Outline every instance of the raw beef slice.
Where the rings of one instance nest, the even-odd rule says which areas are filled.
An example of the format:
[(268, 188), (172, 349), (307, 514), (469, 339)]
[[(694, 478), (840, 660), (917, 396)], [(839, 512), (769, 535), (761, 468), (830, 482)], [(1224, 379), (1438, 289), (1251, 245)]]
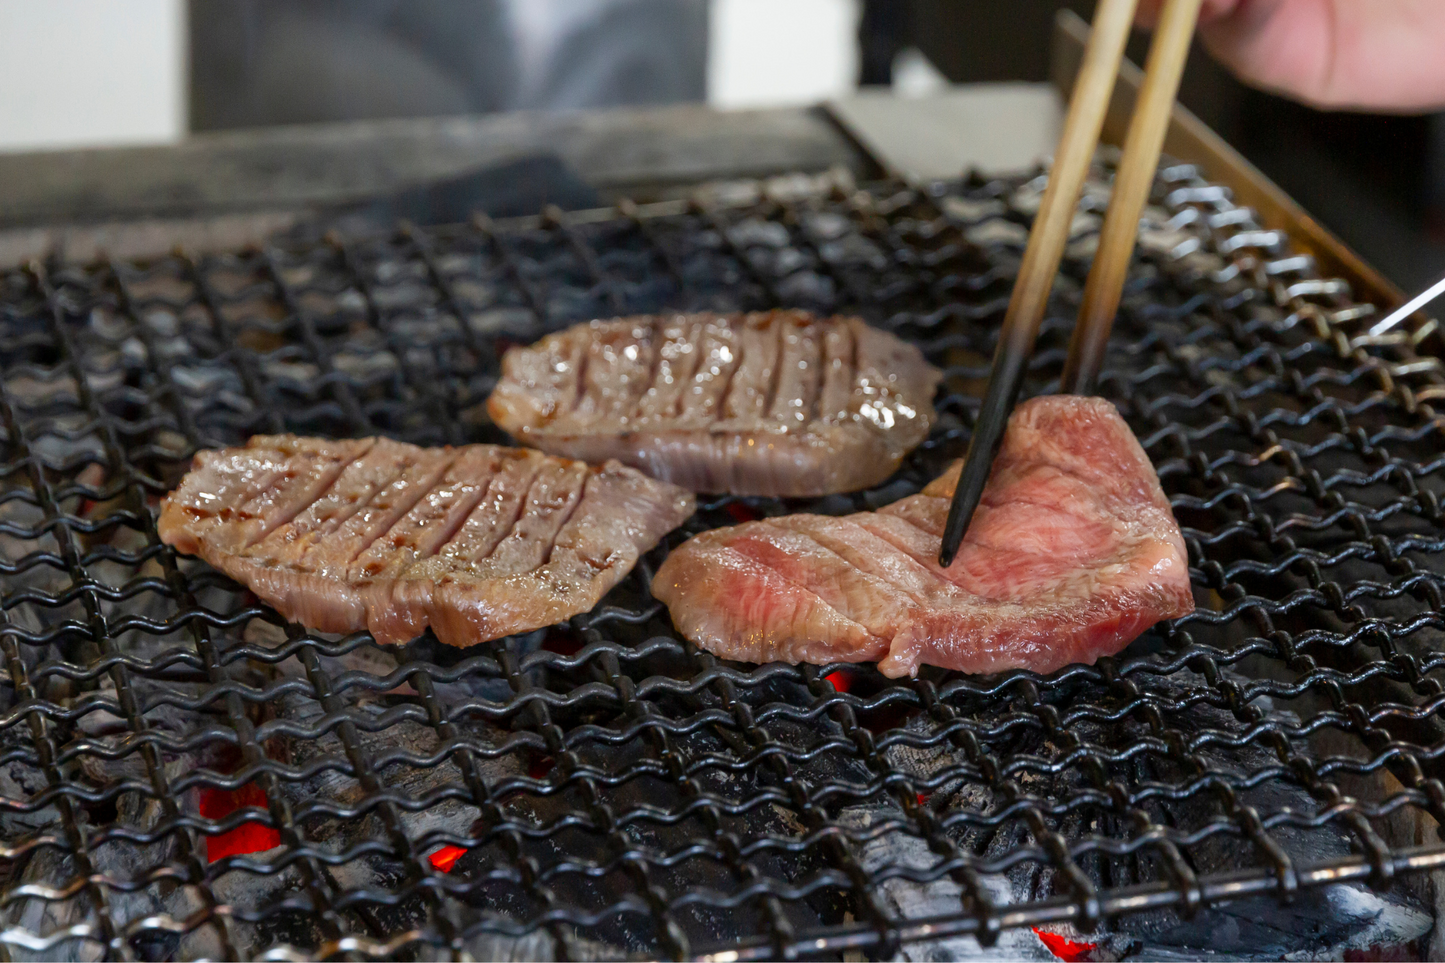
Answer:
[(685, 637), (719, 656), (743, 661), (874, 662), (889, 677), (915, 674), (922, 664), (982, 674), (1020, 667), (1043, 673), (1117, 652), (1152, 624), (1193, 611), (1186, 552), (1179, 530), (1148, 458), (1111, 403), (1099, 399), (1051, 395), (1026, 402), (1013, 413), (982, 501), (955, 562), (946, 571), (937, 565), (942, 531), (961, 462), (918, 494), (876, 511), (834, 518), (799, 513), (706, 532), (679, 546), (659, 570), (651, 587)]
[(163, 501), (158, 526), (161, 539), (184, 553), (197, 555), (243, 584), (289, 619), (317, 631), (341, 633), (368, 630), (382, 643), (404, 643), (430, 626), (442, 642), (462, 646), (556, 623), (590, 608), (632, 568), (637, 558), (693, 512), (692, 494), (614, 462), (600, 468), (527, 450), (485, 445), (425, 449), (383, 438), (337, 441), (281, 436), (256, 436), (244, 447), (199, 453), (179, 487)]
[(504, 355), (502, 378), (487, 404), (492, 419), (521, 442), (555, 454), (597, 462), (613, 458), (693, 491), (803, 497), (860, 489), (883, 482), (926, 435), (935, 416), (931, 401), (941, 376), (914, 347), (855, 318), (818, 319), (804, 312), (780, 310), (742, 315), (701, 314), (643, 317), (581, 324)]

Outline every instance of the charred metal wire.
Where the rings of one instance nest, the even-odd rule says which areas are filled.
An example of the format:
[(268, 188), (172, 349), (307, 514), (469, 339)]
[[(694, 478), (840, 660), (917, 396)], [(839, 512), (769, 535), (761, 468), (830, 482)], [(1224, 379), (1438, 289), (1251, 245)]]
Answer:
[[(1445, 821), (1442, 613), (1442, 364), (1415, 348), (1438, 335), (1433, 322), (1370, 336), (1373, 312), (1188, 166), (1162, 171), (1101, 382), (1153, 457), (1185, 534), (1200, 610), (1095, 666), (977, 678), (930, 670), (893, 682), (867, 668), (726, 664), (680, 640), (645, 586), (670, 547), (706, 528), (785, 511), (839, 513), (880, 506), (917, 490), (963, 451), (1040, 184), (1030, 177), (917, 187), (804, 177), (714, 189), (695, 200), (284, 245), (217, 256), (30, 267), (0, 276), (0, 917), (9, 957), (240, 958), (514, 957), (893, 955), (920, 941), (974, 938), (985, 944), (1061, 920), (1120, 934), (1144, 914), (1187, 916), (1229, 898), (1290, 899), (1356, 880), (1378, 887), (1445, 863), (1445, 847), (1431, 834), (1403, 846), (1387, 827), (1406, 816)], [(557, 628), (456, 651), (424, 638), (396, 650), (290, 627), (233, 582), (158, 543), (152, 512), (198, 451), (270, 431), (345, 437), (380, 433), (421, 444), (505, 441), (483, 409), (504, 349), (591, 316), (780, 305), (860, 315), (917, 342), (948, 375), (933, 436), (880, 489), (808, 502), (714, 497), (593, 611)], [(1082, 218), (1031, 367), (1030, 393), (1056, 385), (1096, 225)]]

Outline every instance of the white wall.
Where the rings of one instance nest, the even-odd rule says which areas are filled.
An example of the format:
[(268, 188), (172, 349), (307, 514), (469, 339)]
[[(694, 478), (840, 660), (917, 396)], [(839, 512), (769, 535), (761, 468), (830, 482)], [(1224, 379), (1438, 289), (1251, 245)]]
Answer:
[(709, 27), (708, 101), (720, 109), (812, 103), (856, 90), (859, 64), (856, 34), (861, 7), (860, 0), (712, 0)]
[(184, 0), (0, 0), (0, 151), (172, 141), (184, 134), (186, 80)]

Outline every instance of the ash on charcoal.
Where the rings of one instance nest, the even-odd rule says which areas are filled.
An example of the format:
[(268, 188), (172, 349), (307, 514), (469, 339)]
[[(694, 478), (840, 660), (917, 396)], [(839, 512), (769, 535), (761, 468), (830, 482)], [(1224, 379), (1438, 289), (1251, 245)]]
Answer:
[[(139, 792), (122, 792), (115, 798), (114, 811), (103, 830), (91, 830), (92, 843), (87, 854), (91, 869), (90, 884), (70, 893), (81, 881), (76, 856), (49, 844), (34, 849), (13, 867), (8, 885), (50, 895), (34, 895), (18, 899), (0, 909), (0, 922), (38, 934), (52, 934), (79, 925), (88, 925), (96, 938), (103, 931), (102, 914), (116, 930), (140, 926), (128, 942), (139, 959), (199, 958), (221, 954), (221, 945), (208, 925), (185, 933), (168, 932), (165, 928), (143, 925), (143, 921), (162, 919), (181, 922), (204, 907), (195, 887), (181, 884), (189, 875), (178, 828), (166, 828), (162, 803)], [(72, 959), (95, 960), (105, 958), (104, 946), (92, 939), (71, 941), (67, 947), (32, 952), (12, 944), (8, 949), (12, 960), (53, 960), (59, 952)], [(190, 770), (190, 763), (182, 758), (166, 763), (164, 776), (172, 781)], [(101, 839), (100, 832), (110, 834), (120, 828), (133, 838), (150, 836), (156, 841), (147, 843), (118, 838)]]
[[(38, 796), (46, 789), (47, 779), (42, 769), (29, 730), (23, 719), (18, 719), (15, 723), (0, 729), (0, 780), (0, 837), (6, 846), (16, 847), (30, 839), (32, 834), (50, 827), (59, 817), (53, 805), (38, 806)], [(13, 692), (6, 686), (4, 690), (7, 713), (13, 702)]]
[[(1412, 894), (1400, 887), (1378, 894), (1358, 884), (1340, 884), (1298, 893), (1288, 904), (1266, 895), (1205, 907), (1188, 920), (1171, 911), (1145, 911), (1108, 922), (1100, 932), (1076, 938), (1101, 943), (1105, 953), (1135, 946), (1145, 959), (1196, 959), (1202, 951), (1219, 960), (1269, 959), (1299, 954), (1332, 958), (1345, 951), (1412, 944), (1431, 931), (1434, 915)], [(973, 768), (966, 755), (941, 747), (919, 750), (902, 743), (887, 750), (890, 763), (923, 782), (954, 772), (929, 803), (942, 819), (959, 809), (987, 819), (1014, 797), (956, 774)], [(1354, 852), (1351, 833), (1332, 821), (1308, 830), (1283, 823), (1269, 833), (1298, 868), (1325, 864)], [(1043, 862), (1026, 861), (1004, 872), (981, 876), (997, 906), (1024, 904), (1053, 895), (1069, 895), (1056, 871)], [(924, 885), (893, 879), (880, 887), (905, 919), (957, 912), (966, 893), (955, 882), (945, 879)], [(917, 949), (919, 959), (1053, 959), (1028, 930), (1005, 932), (996, 946), (985, 950), (970, 938)], [(1146, 809), (1152, 823), (1183, 833), (1208, 827), (1227, 828), (1231, 822), (1218, 797), (1197, 794), (1176, 800), (1161, 798)], [(951, 835), (962, 850), (995, 863), (1037, 842), (1022, 821), (1012, 819), (995, 828), (958, 823)], [(1170, 880), (1159, 858), (1146, 853), (1134, 858), (1108, 857), (1099, 852), (1076, 860), (1096, 888)], [(1222, 746), (1222, 738), (1198, 749), (1196, 759), (1220, 777), (1246, 787), (1250, 772), (1278, 764), (1277, 756), (1256, 742)], [(1322, 808), (1304, 788), (1282, 779), (1238, 790), (1238, 802), (1260, 812), (1297, 813), (1303, 820)], [(1068, 840), (1129, 838), (1138, 832), (1126, 818), (1098, 806), (1076, 808), (1054, 826)], [(1220, 832), (1179, 848), (1193, 871), (1200, 876), (1222, 872), (1238, 864), (1238, 849), (1255, 845), (1237, 832)], [(1080, 720), (1069, 728), (1076, 745), (1105, 752), (1134, 745), (1152, 735), (1146, 723), (1130, 718), (1120, 724)], [(890, 834), (864, 846), (869, 868), (898, 865), (926, 871), (940, 861), (916, 836)], [(1090, 787), (1078, 770), (1070, 766), (1053, 773), (1038, 768), (1018, 776), (1018, 786), (1039, 805), (1065, 800)], [(1208, 733), (1241, 735), (1248, 729), (1232, 713), (1198, 701), (1172, 717), (1171, 724), (1187, 737)], [(1206, 688), (1201, 677), (1185, 670), (1166, 677), (1147, 677), (1154, 694), (1182, 705)], [(1011, 738), (1009, 755), (1046, 761), (1059, 758), (1066, 749), (1035, 727)], [(1172, 764), (1141, 753), (1131, 763), (1130, 779), (1166, 783)], [(1300, 719), (1262, 699), (1266, 722), (1297, 729)], [(875, 810), (853, 816), (865, 826), (885, 814)]]

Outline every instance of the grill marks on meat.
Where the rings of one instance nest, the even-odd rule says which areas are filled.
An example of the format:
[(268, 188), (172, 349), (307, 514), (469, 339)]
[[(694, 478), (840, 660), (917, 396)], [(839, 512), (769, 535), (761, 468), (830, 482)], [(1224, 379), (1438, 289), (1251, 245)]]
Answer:
[(922, 492), (876, 511), (837, 517), (797, 514), (702, 533), (671, 553), (651, 586), (685, 636), (717, 655), (746, 661), (829, 662), (879, 661), (880, 671), (891, 677), (915, 674), (921, 664), (979, 673), (1022, 667), (1043, 673), (1119, 651), (1151, 624), (1190, 613), (1194, 607), (1183, 540), (1148, 458), (1113, 406), (1102, 399), (1054, 396), (1029, 400), (1014, 412), (979, 508), (954, 564), (944, 571), (937, 562), (944, 522), (961, 465), (957, 464)]
[(485, 445), (425, 449), (384, 438), (331, 442), (288, 436), (256, 436), (243, 448), (201, 453), (177, 490), (163, 501), (158, 527), (162, 540), (189, 554), (196, 554), (245, 585), (289, 619), (326, 633), (369, 630), (383, 643), (405, 643), (430, 625), (442, 642), (461, 646), (555, 623), (594, 606), (661, 537), (693, 513), (692, 495), (615, 462), (598, 468), (528, 450)]
[(503, 361), (503, 376), (487, 405), (493, 421), (524, 443), (552, 453), (597, 462), (613, 457), (659, 478), (697, 491), (804, 497), (863, 488), (882, 482), (926, 435), (934, 416), (931, 400), (941, 376), (914, 347), (855, 318), (818, 319), (804, 312), (782, 310), (744, 315), (678, 315), (589, 322), (548, 337), (530, 347), (510, 349)]
[(309, 439), (263, 437), (257, 440), (266, 445), (253, 457), (233, 450), (217, 454), (212, 466), (214, 484), (196, 495), (198, 516), (193, 535), (198, 538), (210, 535), (222, 549), (245, 546), (264, 538), (271, 530), (295, 517), (307, 501), (323, 491), (351, 461), (367, 453), (372, 440), (322, 444)]

